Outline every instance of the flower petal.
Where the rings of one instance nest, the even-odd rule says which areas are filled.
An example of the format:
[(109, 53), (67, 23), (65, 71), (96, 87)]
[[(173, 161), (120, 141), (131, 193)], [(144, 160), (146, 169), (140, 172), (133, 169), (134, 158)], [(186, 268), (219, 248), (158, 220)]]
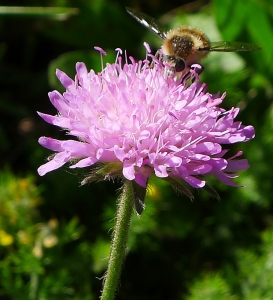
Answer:
[(41, 145), (57, 153), (50, 161), (39, 168), (39, 174), (43, 175), (48, 172), (58, 168), (67, 162), (72, 163), (71, 168), (86, 168), (100, 161), (104, 167), (106, 163), (118, 163), (118, 172), (122, 172), (123, 176), (129, 180), (133, 180), (142, 187), (146, 186), (149, 177), (153, 174), (161, 178), (169, 177), (174, 180), (183, 180), (193, 187), (198, 188), (205, 187), (205, 179), (200, 180), (200, 175), (212, 175), (227, 184), (236, 186), (231, 179), (238, 175), (233, 173), (248, 168), (247, 160), (237, 158), (241, 153), (228, 158), (228, 147), (224, 145), (248, 141), (255, 136), (254, 128), (250, 126), (245, 126), (239, 121), (234, 121), (239, 112), (239, 108), (232, 108), (228, 111), (218, 106), (225, 99), (225, 93), (213, 95), (206, 91), (206, 84), (201, 83), (195, 71), (191, 71), (186, 77), (182, 75), (180, 80), (167, 76), (164, 67), (156, 58), (151, 69), (148, 61), (135, 61), (132, 57), (123, 64), (120, 56), (115, 63), (106, 65), (102, 72), (96, 74), (94, 70), (88, 71), (84, 63), (77, 63), (75, 81), (58, 69), (56, 75), (67, 90), (61, 95), (57, 90), (49, 93), (50, 100), (58, 111), (57, 115), (53, 116), (42, 113), (38, 113), (46, 122), (59, 127), (79, 140), (68, 139), (61, 141), (45, 137), (38, 139)]

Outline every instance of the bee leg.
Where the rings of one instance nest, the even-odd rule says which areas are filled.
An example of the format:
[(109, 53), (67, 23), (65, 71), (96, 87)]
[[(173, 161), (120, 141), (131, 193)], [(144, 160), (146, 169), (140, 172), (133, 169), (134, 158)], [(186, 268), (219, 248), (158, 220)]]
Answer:
[[(194, 71), (196, 74), (200, 75), (204, 69), (204, 67), (198, 64), (194, 64), (190, 66), (190, 69)], [(182, 76), (181, 82), (185, 82), (190, 79), (192, 84), (195, 80), (195, 78), (189, 70), (183, 77)]]
[(161, 58), (162, 56), (160, 53), (160, 49), (158, 50), (157, 51), (155, 55), (156, 58), (160, 61), (163, 59)]
[(184, 83), (189, 79), (192, 77), (190, 71), (189, 71), (181, 78), (181, 82)]
[[(157, 59), (158, 59), (159, 62), (162, 63), (162, 55), (160, 54), (160, 50), (157, 50), (157, 51), (154, 57)], [(150, 69), (153, 69), (154, 67), (154, 61), (152, 61), (150, 65)]]

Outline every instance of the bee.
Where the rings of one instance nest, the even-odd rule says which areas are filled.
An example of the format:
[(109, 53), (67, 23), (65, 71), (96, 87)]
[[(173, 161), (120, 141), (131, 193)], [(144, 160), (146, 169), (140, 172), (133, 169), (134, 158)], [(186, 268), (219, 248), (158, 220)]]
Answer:
[(261, 49), (261, 47), (251, 44), (239, 42), (226, 42), (222, 41), (218, 42), (210, 42), (209, 38), (199, 29), (191, 28), (190, 26), (184, 25), (178, 27), (167, 32), (164, 29), (155, 19), (145, 14), (131, 8), (126, 7), (127, 12), (144, 26), (160, 37), (164, 41), (156, 56), (158, 56), (160, 61), (166, 63), (169, 68), (169, 76), (173, 76), (177, 73), (187, 70), (194, 64), (208, 55), (208, 53), (213, 51), (220, 52), (230, 52), (251, 51), (255, 51)]

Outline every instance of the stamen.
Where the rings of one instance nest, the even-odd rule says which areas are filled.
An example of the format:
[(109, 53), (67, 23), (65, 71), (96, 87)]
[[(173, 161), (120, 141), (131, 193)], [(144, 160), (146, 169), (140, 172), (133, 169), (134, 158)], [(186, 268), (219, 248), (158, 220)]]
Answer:
[(107, 53), (101, 48), (97, 46), (95, 46), (94, 49), (100, 52), (101, 64), (102, 72), (104, 68), (103, 65), (103, 60), (102, 55), (107, 55)]
[(116, 57), (115, 63), (118, 63), (118, 59), (122, 54), (122, 50), (120, 48), (116, 48), (115, 51), (117, 52), (117, 56)]

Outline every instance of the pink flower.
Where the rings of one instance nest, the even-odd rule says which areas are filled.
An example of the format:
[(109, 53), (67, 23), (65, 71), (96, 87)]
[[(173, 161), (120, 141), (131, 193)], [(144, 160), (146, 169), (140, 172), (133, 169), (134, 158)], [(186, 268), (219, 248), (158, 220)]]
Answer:
[(191, 72), (191, 84), (189, 79), (179, 79), (166, 76), (163, 66), (155, 61), (152, 69), (147, 61), (135, 62), (131, 57), (131, 62), (123, 64), (120, 56), (115, 63), (107, 65), (102, 72), (97, 74), (92, 70), (88, 72), (84, 63), (77, 63), (75, 81), (59, 70), (55, 73), (66, 90), (62, 95), (57, 90), (49, 93), (50, 100), (59, 112), (56, 116), (38, 113), (48, 123), (65, 129), (71, 136), (75, 136), (78, 140), (68, 139), (62, 141), (47, 137), (41, 137), (38, 142), (44, 147), (56, 152), (55, 156), (37, 170), (41, 176), (70, 162), (70, 168), (85, 168), (101, 162), (103, 167), (109, 165), (109, 173), (105, 173), (105, 177), (118, 174), (145, 187), (150, 176), (154, 174), (158, 177), (178, 181), (182, 180), (195, 188), (205, 187), (206, 182), (203, 175), (212, 175), (226, 184), (237, 186), (231, 179), (238, 176), (232, 172), (247, 169), (248, 163), (246, 159), (236, 159), (241, 153), (229, 158), (223, 158), (228, 151), (221, 146), (228, 144), (245, 142), (254, 137), (254, 128), (250, 126), (244, 126), (238, 121), (233, 121), (239, 112), (239, 108), (233, 108), (227, 111), (219, 107), (225, 96), (207, 94), (205, 84), (201, 84), (197, 74)]

